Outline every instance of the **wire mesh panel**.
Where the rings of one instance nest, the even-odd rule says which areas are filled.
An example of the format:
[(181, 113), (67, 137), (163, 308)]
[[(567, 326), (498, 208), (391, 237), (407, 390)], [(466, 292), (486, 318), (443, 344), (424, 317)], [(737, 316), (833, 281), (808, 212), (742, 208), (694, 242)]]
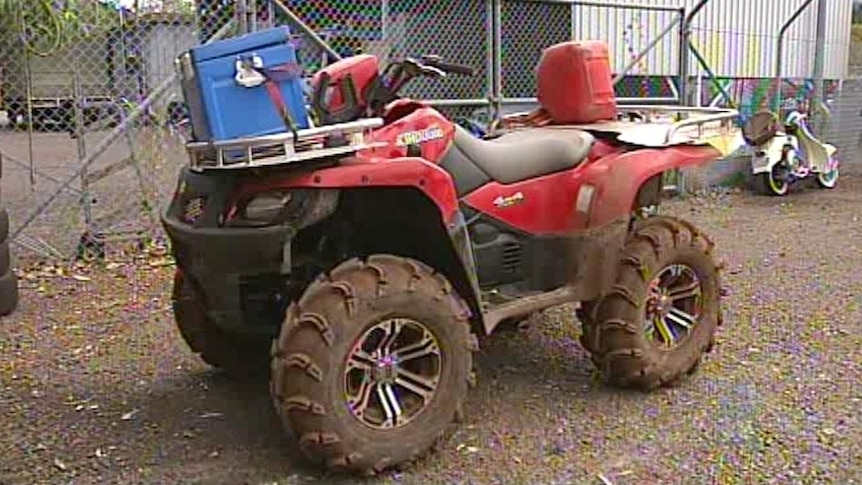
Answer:
[(833, 107), (833, 114), (829, 128), (827, 132), (826, 141), (833, 143), (838, 147), (843, 171), (858, 174), (862, 173), (862, 79), (858, 78), (843, 80), (842, 86), (835, 99)]
[(613, 4), (599, 5), (595, 2), (549, 2), (518, 0), (503, 0), (501, 16), (501, 53), (503, 94), (504, 98), (530, 98), (535, 96), (536, 87), (535, 70), (543, 49), (557, 43), (570, 40), (599, 40), (607, 42), (610, 50), (613, 72), (622, 76), (616, 86), (617, 97), (633, 100), (657, 98), (670, 99), (678, 97), (676, 82), (679, 71), (679, 41), (680, 13), (678, 9), (653, 5), (649, 2), (627, 5)]
[(140, 243), (159, 234), (158, 212), (174, 186), (177, 169), (184, 163), (182, 130), (185, 116), (182, 96), (175, 75), (175, 59), (179, 54), (198, 44), (200, 32), (224, 23), (223, 10), (196, 10), (193, 2), (139, 2), (137, 11), (107, 1), (83, 1), (73, 2), (12, 2), (9, 15), (0, 15), (0, 154), (3, 162), (2, 199), (10, 213), (13, 233), (19, 245), (45, 257), (65, 257), (103, 251), (106, 241), (125, 240)]
[[(467, 0), (452, 2), (430, 2), (419, 0), (348, 0), (339, 1), (289, 0), (283, 3), (340, 55), (347, 56), (359, 53), (377, 54), (382, 63), (407, 57), (435, 54), (448, 60), (472, 66), (477, 70), (475, 76), (467, 77), (454, 75), (444, 80), (430, 79), (417, 79), (401, 93), (406, 96), (423, 99), (467, 100), (487, 98), (488, 32), (488, 9), (485, 0)], [(327, 61), (323, 51), (308, 35), (298, 35), (303, 64), (308, 72), (313, 72)]]

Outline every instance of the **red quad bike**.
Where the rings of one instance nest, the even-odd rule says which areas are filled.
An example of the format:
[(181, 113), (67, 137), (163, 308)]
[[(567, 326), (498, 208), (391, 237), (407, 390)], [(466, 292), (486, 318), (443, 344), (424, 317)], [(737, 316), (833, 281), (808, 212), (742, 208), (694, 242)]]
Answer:
[(478, 348), (477, 337), (556, 305), (580, 302), (581, 341), (609, 385), (647, 390), (672, 383), (693, 372), (712, 345), (721, 318), (719, 273), (709, 238), (690, 223), (646, 210), (658, 205), (665, 171), (712, 162), (724, 154), (717, 141), (731, 132), (735, 111), (669, 107), (616, 107), (605, 45), (597, 42), (571, 42), (547, 48), (538, 67), (540, 111), (504, 120), (504, 132), (486, 140), (475, 138), (428, 105), (396, 96), (410, 79), (468, 73), (472, 70), (431, 57), (399, 61), (378, 74), (378, 59), (366, 54), (336, 62), (314, 76), (312, 107), (318, 126), (296, 132), (216, 143), (190, 142), (191, 165), (182, 170), (177, 191), (163, 219), (177, 262), (174, 295), (175, 314), (183, 338), (207, 363), (241, 375), (271, 367), (271, 396), (283, 423), (291, 428), (306, 456), (329, 467), (370, 474), (413, 461), (433, 446), (463, 411), (473, 375), (471, 354)]

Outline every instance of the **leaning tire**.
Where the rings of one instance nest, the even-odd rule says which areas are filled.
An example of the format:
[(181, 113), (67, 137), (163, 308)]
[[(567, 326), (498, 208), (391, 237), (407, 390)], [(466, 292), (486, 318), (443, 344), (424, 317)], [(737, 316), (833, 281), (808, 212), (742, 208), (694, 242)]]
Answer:
[(223, 330), (215, 325), (207, 316), (207, 308), (205, 296), (195, 281), (178, 269), (175, 275), (172, 299), (173, 309), (178, 329), (186, 344), (205, 362), (211, 366), (223, 370), (229, 374), (241, 377), (252, 375), (265, 375), (268, 371), (270, 339), (266, 338), (237, 335)]
[[(311, 284), (298, 302), (291, 305), (277, 342), (274, 346), (271, 391), (276, 409), (284, 424), (291, 428), (306, 456), (331, 468), (366, 475), (409, 463), (423, 454), (440, 439), (458, 414), (466, 397), (476, 343), (470, 332), (468, 308), (444, 277), (417, 261), (388, 255), (375, 255), (364, 261), (354, 259), (340, 265)], [(396, 420), (386, 419), (389, 414), (399, 416)]]
[(0, 241), (5, 241), (8, 239), (9, 235), (10, 224), (8, 211), (4, 208), (0, 208)]
[(19, 301), (19, 290), (17, 278), (17, 275), (10, 269), (0, 276), (0, 316), (5, 316), (14, 312), (18, 305)]
[(11, 257), (11, 253), (9, 241), (2, 241), (0, 244), (0, 274), (4, 274), (8, 272), (12, 269)]
[[(720, 323), (720, 274), (711, 253), (713, 244), (693, 226), (675, 218), (656, 216), (640, 222), (629, 237), (621, 256), (616, 282), (609, 294), (599, 301), (594, 311), (594, 319), (584, 321), (582, 342), (607, 382), (613, 386), (646, 390), (670, 384), (695, 371), (704, 353), (711, 349), (717, 327)], [(678, 282), (680, 286), (665, 292), (659, 290), (665, 283)]]

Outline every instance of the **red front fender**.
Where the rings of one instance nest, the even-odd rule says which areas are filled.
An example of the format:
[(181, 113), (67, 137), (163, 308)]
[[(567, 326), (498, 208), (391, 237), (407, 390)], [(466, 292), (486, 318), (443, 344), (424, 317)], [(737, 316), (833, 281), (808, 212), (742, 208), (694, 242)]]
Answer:
[(346, 160), (337, 166), (280, 178), (270, 178), (243, 186), (238, 196), (285, 188), (319, 188), (323, 189), (389, 187), (413, 187), (424, 193), (439, 209), (443, 221), (448, 225), (453, 219), (458, 208), (458, 201), (451, 176), (441, 168), (420, 158), (404, 157), (395, 159), (373, 158), (354, 158)]
[(642, 185), (654, 176), (670, 170), (700, 165), (715, 161), (721, 157), (720, 152), (710, 146), (677, 146), (663, 149), (644, 149), (614, 154), (598, 160), (587, 168), (584, 174), (585, 182), (596, 186), (596, 191), (590, 210), (588, 227), (597, 227), (629, 215), (633, 208), (638, 191)]

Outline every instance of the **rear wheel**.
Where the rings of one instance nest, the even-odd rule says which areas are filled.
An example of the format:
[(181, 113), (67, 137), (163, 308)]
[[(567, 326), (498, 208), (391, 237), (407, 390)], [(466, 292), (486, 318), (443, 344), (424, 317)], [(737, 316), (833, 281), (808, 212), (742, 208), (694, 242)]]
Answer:
[(355, 473), (374, 474), (387, 468), (405, 464), (419, 457), (441, 437), (459, 412), (466, 397), (472, 364), (471, 352), (476, 345), (468, 324), (469, 310), (444, 277), (414, 260), (378, 254), (365, 261), (355, 259), (344, 263), (310, 285), (298, 303), (291, 306), (274, 350), (271, 391), (278, 414), (299, 438), (301, 450), (312, 460)]
[(703, 353), (711, 349), (720, 319), (720, 283), (718, 269), (711, 255), (712, 243), (693, 226), (675, 218), (658, 216), (645, 220), (635, 228), (624, 249), (616, 282), (611, 292), (598, 303), (584, 323), (582, 342), (610, 385), (647, 390), (672, 383), (696, 370)]
[(178, 269), (175, 275), (172, 299), (173, 309), (179, 332), (189, 347), (206, 363), (238, 377), (247, 376), (251, 374), (265, 375), (268, 370), (269, 354), (271, 339), (263, 337), (251, 337), (228, 332), (215, 325), (208, 316), (205, 295), (196, 282)]
[(830, 189), (836, 188), (839, 176), (839, 170), (837, 161), (830, 160), (830, 164), (831, 170), (817, 174), (817, 182), (821, 188)]

